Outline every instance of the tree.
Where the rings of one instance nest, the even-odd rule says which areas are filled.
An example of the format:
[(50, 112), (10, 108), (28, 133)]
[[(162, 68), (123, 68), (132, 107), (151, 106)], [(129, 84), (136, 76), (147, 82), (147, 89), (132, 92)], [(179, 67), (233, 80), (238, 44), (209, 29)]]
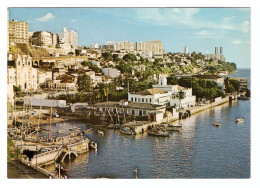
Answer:
[(89, 92), (91, 89), (91, 79), (89, 75), (80, 75), (78, 78), (77, 83), (78, 87), (78, 91), (81, 92)]
[(133, 54), (126, 54), (123, 58), (123, 60), (127, 61), (125, 62), (136, 61), (137, 60), (136, 56)]
[(104, 54), (103, 52), (101, 56), (103, 57), (105, 61), (109, 61), (112, 60), (112, 54), (108, 52), (105, 52)]
[(167, 83), (170, 85), (178, 85), (178, 78), (174, 76), (169, 76), (171, 77), (167, 77)]
[(115, 62), (119, 60), (119, 55), (117, 54), (113, 54), (112, 57), (113, 61)]
[(185, 95), (185, 93), (181, 90), (180, 92), (179, 90), (178, 96), (180, 103), (180, 108), (182, 108), (181, 101), (182, 100), (184, 99)]

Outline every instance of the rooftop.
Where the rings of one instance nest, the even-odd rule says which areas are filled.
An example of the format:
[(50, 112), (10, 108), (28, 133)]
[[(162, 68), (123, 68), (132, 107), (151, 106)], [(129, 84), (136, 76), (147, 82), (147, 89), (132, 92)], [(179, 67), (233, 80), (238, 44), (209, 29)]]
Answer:
[(166, 91), (156, 88), (151, 88), (153, 89), (148, 89), (141, 91), (140, 91), (135, 94), (142, 95), (150, 95), (157, 94), (161, 94), (168, 93)]

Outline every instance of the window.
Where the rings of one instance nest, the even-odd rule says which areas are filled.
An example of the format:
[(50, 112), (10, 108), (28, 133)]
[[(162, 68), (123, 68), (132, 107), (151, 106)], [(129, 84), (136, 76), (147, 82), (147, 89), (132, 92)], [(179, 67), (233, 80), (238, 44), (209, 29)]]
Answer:
[(133, 97), (131, 97), (131, 101), (133, 101)]
[(150, 99), (150, 104), (152, 101), (150, 97)]

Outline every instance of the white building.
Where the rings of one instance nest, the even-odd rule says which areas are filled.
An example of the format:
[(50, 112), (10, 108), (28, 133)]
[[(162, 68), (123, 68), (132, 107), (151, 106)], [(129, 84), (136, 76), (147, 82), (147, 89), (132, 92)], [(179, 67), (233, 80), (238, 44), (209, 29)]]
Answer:
[(77, 48), (78, 44), (78, 33), (72, 30), (73, 31), (66, 30), (68, 29), (64, 27), (64, 28), (61, 34), (61, 41), (69, 44), (72, 45), (73, 48)]
[(133, 42), (123, 41), (119, 41), (121, 42), (117, 42), (116, 45), (116, 51), (125, 50), (128, 52), (133, 52), (135, 49), (135, 47)]
[(105, 76), (109, 76), (113, 78), (118, 77), (121, 73), (118, 69), (112, 68), (102, 68), (102, 70), (101, 68), (102, 72)]
[(37, 69), (32, 67), (32, 58), (28, 55), (21, 55), (19, 53), (15, 61), (16, 67), (16, 86), (20, 87), (22, 91), (33, 91), (37, 90), (38, 85), (37, 82)]

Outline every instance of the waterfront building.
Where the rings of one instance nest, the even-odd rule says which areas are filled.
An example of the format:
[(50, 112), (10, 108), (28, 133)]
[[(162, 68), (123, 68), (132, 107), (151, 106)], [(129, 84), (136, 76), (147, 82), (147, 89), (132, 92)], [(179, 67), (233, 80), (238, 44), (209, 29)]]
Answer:
[(73, 48), (77, 48), (78, 44), (78, 33), (72, 30), (71, 31), (64, 27), (64, 28), (61, 34), (61, 42), (62, 42), (72, 45)]
[(21, 21), (13, 20), (11, 22), (10, 21), (8, 26), (9, 40), (9, 44), (15, 43), (22, 44), (20, 43), (25, 43), (25, 44), (29, 43), (29, 24), (25, 22)]
[(234, 77), (229, 79), (233, 79), (239, 81), (240, 85), (240, 89), (238, 90), (242, 91), (246, 91), (248, 88), (248, 78), (242, 77)]
[(89, 47), (91, 48), (98, 49), (99, 48), (99, 44), (97, 43), (91, 43)]
[(51, 70), (49, 71), (42, 69), (38, 69), (37, 74), (37, 78), (38, 86), (40, 87), (45, 86), (48, 81), (52, 80), (52, 72)]
[(156, 121), (157, 123), (161, 123), (163, 119), (163, 114), (165, 113), (166, 107), (165, 105), (160, 105), (145, 103), (143, 103), (129, 102), (125, 100), (120, 100), (122, 101), (113, 101), (103, 102), (95, 104), (95, 108), (100, 114), (104, 114), (108, 111), (115, 114), (118, 112), (120, 114), (126, 114), (130, 116), (141, 117), (145, 118), (147, 120)]

